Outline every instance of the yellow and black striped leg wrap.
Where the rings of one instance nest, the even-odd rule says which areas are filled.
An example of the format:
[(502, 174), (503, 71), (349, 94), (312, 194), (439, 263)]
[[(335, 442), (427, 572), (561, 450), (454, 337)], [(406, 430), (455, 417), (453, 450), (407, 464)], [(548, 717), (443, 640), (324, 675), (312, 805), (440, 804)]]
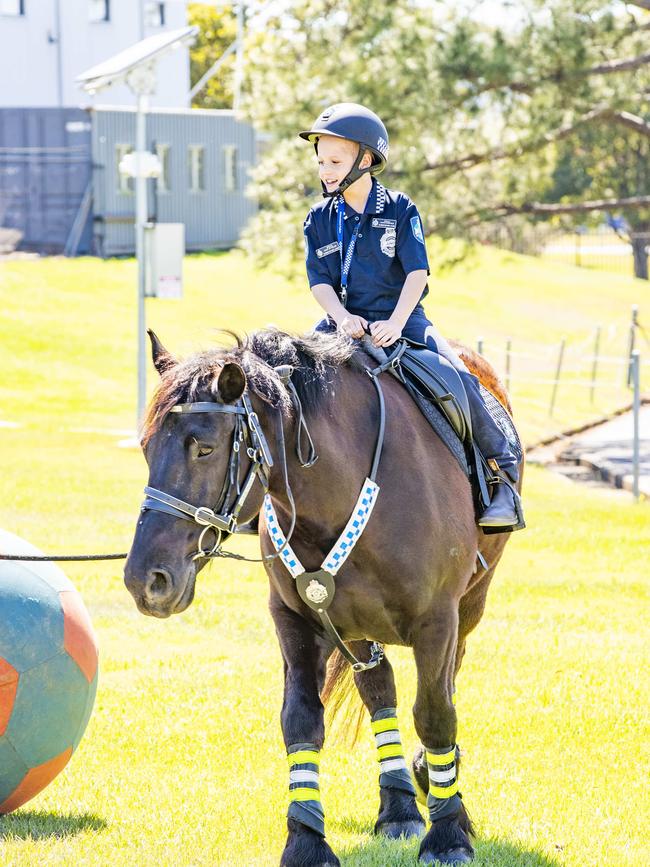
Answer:
[(395, 708), (381, 708), (372, 716), (371, 725), (376, 743), (380, 768), (379, 787), (399, 789), (415, 796), (415, 790), (404, 757)]
[(324, 837), (324, 814), (320, 799), (319, 780), (319, 750), (315, 745), (307, 743), (292, 744), (288, 749), (288, 758), (290, 771), (289, 794), (290, 802), (287, 815)]
[(431, 821), (437, 820), (457, 811), (461, 805), (461, 797), (458, 791), (458, 785), (456, 765), (456, 747), (454, 745), (444, 748), (427, 748), (426, 753), (429, 781), (429, 791), (427, 799), (427, 804)]

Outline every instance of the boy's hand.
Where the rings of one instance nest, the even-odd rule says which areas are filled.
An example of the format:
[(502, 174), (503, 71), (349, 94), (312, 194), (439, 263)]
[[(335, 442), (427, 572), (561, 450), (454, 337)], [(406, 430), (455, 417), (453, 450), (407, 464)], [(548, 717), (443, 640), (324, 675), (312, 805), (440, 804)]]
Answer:
[(377, 321), (370, 325), (370, 329), (373, 339), (373, 344), (380, 347), (389, 346), (400, 338), (402, 331), (403, 325), (397, 322), (391, 317), (390, 319)]
[(368, 327), (368, 322), (362, 317), (348, 314), (337, 323), (338, 330), (339, 330), (351, 337), (356, 338), (362, 338)]

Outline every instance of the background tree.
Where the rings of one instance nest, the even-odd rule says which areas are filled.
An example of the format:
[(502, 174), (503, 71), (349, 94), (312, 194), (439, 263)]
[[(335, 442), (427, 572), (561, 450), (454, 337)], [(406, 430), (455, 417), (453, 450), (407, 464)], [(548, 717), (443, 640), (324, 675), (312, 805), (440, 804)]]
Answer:
[[(190, 79), (192, 88), (223, 54), (236, 38), (236, 20), (231, 3), (218, 6), (191, 2), (188, 6), (188, 24), (199, 26), (200, 31), (196, 41), (190, 50)], [(192, 107), (214, 109), (232, 108), (233, 98), (234, 52), (224, 60), (217, 75), (211, 78), (192, 101)]]
[[(245, 244), (261, 260), (301, 246), (301, 223), (310, 200), (320, 197), (313, 150), (295, 137), (298, 130), (309, 126), (324, 105), (343, 100), (363, 102), (376, 110), (386, 122), (391, 136), (391, 159), (384, 183), (404, 189), (417, 200), (429, 233), (469, 239), (484, 239), (491, 224), (566, 214), (581, 222), (587, 212), (614, 211), (624, 213), (635, 235), (640, 237), (650, 223), (650, 192), (647, 174), (647, 140), (650, 136), (650, 53), (647, 49), (650, 0), (624, 3), (614, 0), (521, 0), (512, 6), (514, 24), (506, 29), (456, 4), (407, 0), (295, 0), (248, 38), (246, 114), (259, 128), (272, 134), (274, 143), (255, 172), (254, 188), (263, 209), (246, 235)], [(561, 201), (549, 201), (549, 193), (557, 184), (559, 163), (575, 150), (581, 151), (583, 183), (567, 190)], [(636, 259), (640, 277), (648, 257), (641, 239)]]

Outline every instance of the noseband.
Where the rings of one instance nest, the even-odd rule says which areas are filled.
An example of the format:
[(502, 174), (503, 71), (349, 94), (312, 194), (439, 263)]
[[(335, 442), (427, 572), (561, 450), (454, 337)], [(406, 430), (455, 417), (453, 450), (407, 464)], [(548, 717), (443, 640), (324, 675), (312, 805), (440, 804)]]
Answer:
[[(257, 476), (266, 494), (269, 488), (269, 473), (273, 465), (273, 459), (257, 415), (253, 410), (249, 396), (245, 392), (235, 405), (214, 403), (207, 401), (176, 405), (169, 410), (173, 413), (223, 413), (235, 415), (235, 422), (228, 469), (225, 475), (220, 497), (215, 507), (201, 506), (197, 507), (161, 490), (148, 486), (144, 490), (146, 496), (140, 511), (150, 510), (162, 512), (203, 526), (198, 542), (198, 549), (192, 560), (219, 556), (224, 533), (231, 534), (236, 532), (238, 517)], [(239, 482), (242, 445), (251, 462), (243, 484)], [(212, 548), (204, 548), (205, 535), (209, 530), (213, 530), (216, 538)], [(280, 449), (284, 448), (284, 438), (282, 434)], [(291, 529), (295, 522), (295, 511)], [(286, 460), (282, 461), (286, 470)], [(282, 424), (280, 413), (280, 429)]]

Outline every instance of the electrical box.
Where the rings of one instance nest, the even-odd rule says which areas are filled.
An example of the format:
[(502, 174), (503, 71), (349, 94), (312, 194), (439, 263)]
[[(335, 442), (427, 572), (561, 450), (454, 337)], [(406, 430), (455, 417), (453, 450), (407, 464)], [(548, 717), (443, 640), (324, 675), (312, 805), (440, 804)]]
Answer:
[(182, 270), (185, 251), (185, 227), (183, 223), (155, 223), (146, 225), (145, 240), (147, 252), (147, 274), (145, 295), (149, 297), (168, 298), (182, 298)]

